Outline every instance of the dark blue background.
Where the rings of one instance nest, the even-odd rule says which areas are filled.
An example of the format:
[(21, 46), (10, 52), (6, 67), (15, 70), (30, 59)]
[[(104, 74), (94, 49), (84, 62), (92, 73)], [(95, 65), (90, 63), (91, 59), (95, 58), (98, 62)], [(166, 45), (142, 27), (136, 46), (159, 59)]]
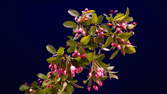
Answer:
[[(7, 1), (8, 0), (0, 2), (0, 16), (1, 14), (0, 23), (0, 60), (1, 72), (0, 76), (1, 80), (0, 85), (1, 86), (0, 93), (3, 94), (23, 94), (18, 91), (19, 85), (25, 82), (31, 82), (37, 79), (36, 74), (40, 72), (47, 73), (48, 69), (47, 67), (48, 65), (44, 60), (51, 55), (45, 50), (45, 45), (52, 44), (56, 47), (65, 46), (66, 36), (71, 34), (70, 29), (67, 29), (62, 26), (63, 21), (68, 20), (73, 20), (73, 17), (69, 16), (67, 12), (68, 8), (72, 8), (80, 11), (87, 7), (87, 8), (96, 10), (98, 14), (107, 12), (111, 9), (117, 9), (123, 12), (127, 6), (131, 9), (131, 14), (134, 18), (139, 24), (135, 31), (136, 35), (132, 38), (133, 42), (137, 47), (137, 52), (135, 55), (119, 56), (113, 61), (112, 60), (111, 64), (116, 65), (116, 70), (119, 70), (119, 74), (120, 80), (108, 80), (104, 82), (104, 86), (97, 92), (91, 92), (91, 94), (167, 94), (163, 92), (163, 85), (166, 81), (165, 76), (166, 75), (165, 66), (166, 61), (164, 61), (166, 56), (166, 42), (163, 40), (166, 40), (166, 16), (165, 3), (160, 0), (156, 1), (150, 0), (80, 0), (76, 1), (68, 0), (55, 0), (51, 1), (47, 0), (19, 0)], [(86, 94), (88, 91), (77, 89), (74, 94)]]

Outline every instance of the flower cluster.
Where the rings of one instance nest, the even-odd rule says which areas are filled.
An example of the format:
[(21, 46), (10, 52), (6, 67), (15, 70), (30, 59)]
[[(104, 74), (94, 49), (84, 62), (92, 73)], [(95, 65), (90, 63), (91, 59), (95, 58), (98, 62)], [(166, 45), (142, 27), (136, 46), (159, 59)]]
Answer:
[[(133, 20), (133, 18), (129, 16), (129, 8), (127, 8), (126, 12), (122, 13), (117, 10), (111, 10), (108, 14), (98, 15), (95, 12), (95, 10), (89, 10), (87, 7), (81, 14), (77, 11), (72, 9), (68, 10), (69, 14), (74, 17), (74, 21), (66, 21), (63, 23), (64, 27), (71, 28), (73, 31), (73, 36), (68, 36), (68, 39), (66, 43), (66, 48), (63, 47), (55, 48), (51, 45), (47, 45), (46, 47), (49, 53), (53, 55), (47, 59), (48, 64), (49, 62), (49, 67), (50, 71), (46, 75), (41, 73), (37, 74), (39, 80), (35, 81), (30, 85), (24, 84), (20, 86), (20, 90), (25, 92), (25, 94), (73, 94), (74, 88), (84, 88), (86, 84), (86, 86), (88, 91), (94, 90), (97, 91), (103, 86), (104, 80), (108, 78), (113, 79), (118, 79), (117, 72), (113, 71), (114, 67), (104, 61), (105, 56), (104, 52), (106, 51), (111, 52), (110, 61), (120, 52), (124, 55), (128, 54), (132, 54), (136, 53), (135, 45), (134, 47), (129, 39), (134, 35), (134, 29), (137, 24)], [(78, 83), (77, 76), (85, 70), (89, 70), (88, 74), (87, 79), (83, 80), (83, 85), (76, 84)]]

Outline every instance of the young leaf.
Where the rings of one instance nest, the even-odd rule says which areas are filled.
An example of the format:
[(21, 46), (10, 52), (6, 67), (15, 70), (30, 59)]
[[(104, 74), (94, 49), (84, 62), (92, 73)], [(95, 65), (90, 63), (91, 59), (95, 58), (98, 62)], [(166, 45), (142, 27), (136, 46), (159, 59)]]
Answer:
[(119, 50), (117, 50), (113, 52), (109, 59), (111, 60), (118, 54)]
[(129, 39), (133, 34), (133, 32), (122, 32), (124, 33), (120, 33), (118, 36), (121, 38), (125, 39)]
[(98, 17), (97, 24), (101, 24), (103, 21), (104, 17), (105, 16), (101, 15), (99, 16)]
[(76, 28), (77, 26), (77, 24), (75, 22), (71, 21), (65, 21), (63, 24), (64, 27), (71, 28)]
[(47, 45), (46, 47), (47, 51), (51, 53), (52, 54), (56, 54), (56, 49), (51, 45)]
[(50, 63), (61, 63), (62, 57), (58, 56), (56, 57), (51, 57), (47, 58), (47, 62)]
[(38, 73), (37, 76), (38, 78), (43, 79), (47, 79), (47, 76), (42, 73)]
[(91, 62), (95, 59), (94, 58), (95, 54), (93, 53), (87, 53), (86, 56), (90, 63)]
[(119, 13), (115, 15), (117, 16), (114, 17), (114, 20), (120, 20), (121, 18), (121, 21), (123, 17), (124, 19), (124, 14), (123, 13)]
[(105, 32), (108, 32), (113, 33), (111, 31), (112, 29), (108, 26), (105, 24), (101, 24), (103, 25), (99, 25), (104, 29)]
[(65, 48), (64, 47), (60, 47), (57, 51), (58, 56), (59, 55), (63, 55), (64, 54), (64, 50)]
[(111, 37), (108, 37), (105, 43), (102, 47), (105, 48), (109, 46), (113, 40), (114, 39), (110, 36)]
[(128, 17), (129, 15), (129, 8), (127, 8), (125, 15), (122, 13), (118, 13), (114, 18), (115, 21), (121, 21)]
[(115, 78), (115, 79), (119, 79), (118, 76), (112, 73), (109, 73), (109, 75), (110, 79)]
[(96, 60), (101, 61), (104, 59), (105, 55), (103, 54), (98, 55), (96, 56)]
[(136, 50), (134, 46), (131, 46), (127, 47), (127, 45), (124, 49), (125, 53), (129, 54), (133, 54), (136, 53)]
[(96, 13), (92, 13), (92, 22), (93, 24), (97, 24), (97, 22), (98, 18)]
[(71, 48), (70, 46), (67, 50), (68, 53), (71, 53), (75, 51), (75, 48), (71, 46)]
[(80, 41), (82, 44), (87, 45), (89, 42), (91, 37), (90, 36), (89, 34), (88, 36), (82, 37)]
[(69, 9), (68, 12), (70, 15), (75, 17), (80, 15), (79, 12), (73, 9)]
[(101, 62), (97, 62), (100, 66), (106, 69), (109, 67), (109, 64), (106, 64), (105, 62), (99, 61)]
[(96, 30), (96, 26), (91, 26), (89, 34), (90, 33), (92, 35), (94, 35)]
[(20, 86), (19, 89), (21, 91), (27, 91), (30, 87), (27, 85), (24, 84)]
[(74, 91), (74, 87), (72, 85), (68, 84), (65, 90), (66, 94), (72, 94)]

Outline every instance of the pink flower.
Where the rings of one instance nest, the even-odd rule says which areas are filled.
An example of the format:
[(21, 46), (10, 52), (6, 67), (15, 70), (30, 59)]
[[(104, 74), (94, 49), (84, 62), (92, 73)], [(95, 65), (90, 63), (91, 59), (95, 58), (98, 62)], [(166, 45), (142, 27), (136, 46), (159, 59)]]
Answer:
[(103, 82), (98, 80), (97, 83), (100, 87), (103, 85)]
[(67, 71), (65, 69), (63, 73), (65, 75), (67, 75)]
[(76, 49), (72, 55), (73, 57), (77, 56), (80, 56), (80, 54)]
[(94, 90), (97, 91), (98, 91), (98, 86), (97, 85), (93, 85)]
[(89, 73), (90, 78), (92, 75), (92, 73)]
[(76, 68), (76, 73), (79, 73), (83, 71), (83, 67), (80, 67)]
[(120, 45), (116, 43), (112, 43), (111, 46), (116, 47), (120, 50), (121, 49), (121, 45)]
[(99, 67), (98, 67), (96, 71), (95, 77), (97, 78), (105, 76), (104, 75), (104, 69)]
[(71, 66), (70, 68), (72, 77), (75, 77), (76, 67), (72, 65)]
[(34, 90), (31, 88), (30, 87), (29, 92), (32, 92)]
[(91, 90), (91, 87), (87, 87), (87, 89), (90, 93)]

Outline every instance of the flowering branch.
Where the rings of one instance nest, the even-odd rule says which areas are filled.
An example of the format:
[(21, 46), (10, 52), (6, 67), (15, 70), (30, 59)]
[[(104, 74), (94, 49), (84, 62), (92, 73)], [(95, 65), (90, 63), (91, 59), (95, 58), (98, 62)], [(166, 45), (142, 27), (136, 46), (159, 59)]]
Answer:
[(94, 10), (90, 10), (86, 8), (81, 15), (78, 11), (71, 9), (67, 12), (72, 16), (73, 16), (75, 21), (66, 21), (63, 23), (64, 27), (71, 28), (73, 29), (73, 36), (68, 36), (68, 39), (66, 43), (66, 47), (60, 47), (56, 50), (52, 45), (47, 45), (46, 47), (48, 51), (52, 54), (52, 57), (47, 58), (47, 62), (49, 63), (49, 67), (50, 71), (46, 75), (41, 73), (37, 74), (39, 78), (38, 80), (33, 82), (31, 85), (27, 84), (21, 85), (19, 89), (27, 94), (73, 94), (74, 88), (85, 88), (77, 84), (78, 80), (76, 78), (76, 74), (79, 74), (85, 70), (83, 69), (90, 69), (86, 80), (83, 81), (84, 84), (87, 85), (87, 91), (91, 91), (92, 87), (95, 91), (99, 91), (99, 87), (103, 86), (103, 81), (108, 78), (113, 79), (118, 79), (117, 72), (113, 71), (114, 67), (104, 62), (105, 54), (103, 53), (107, 51), (112, 53), (109, 59), (113, 59), (120, 51), (123, 55), (136, 53), (135, 46), (132, 45), (129, 39), (131, 37), (134, 35), (133, 29), (135, 28), (136, 24), (133, 20), (133, 18), (129, 16), (129, 10), (128, 7), (125, 13), (120, 13), (116, 10), (111, 10), (109, 14), (105, 14), (97, 16)]

